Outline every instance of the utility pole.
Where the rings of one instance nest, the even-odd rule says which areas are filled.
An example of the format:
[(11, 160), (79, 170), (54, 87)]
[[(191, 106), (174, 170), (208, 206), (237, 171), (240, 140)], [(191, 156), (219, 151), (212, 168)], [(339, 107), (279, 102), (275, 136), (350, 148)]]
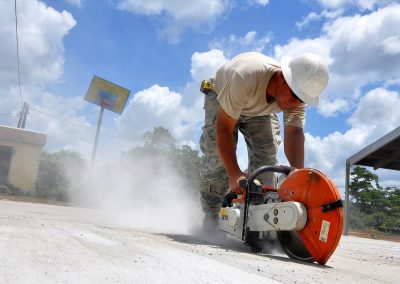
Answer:
[(22, 110), (21, 110), (18, 123), (17, 128), (25, 128), (27, 117), (27, 116), (29, 113), (29, 106), (25, 101), (23, 104)]
[(27, 116), (29, 113), (29, 106), (26, 102), (25, 105), (26, 103), (25, 111), (22, 122), (22, 124), (21, 128), (23, 128), (24, 129), (26, 124)]

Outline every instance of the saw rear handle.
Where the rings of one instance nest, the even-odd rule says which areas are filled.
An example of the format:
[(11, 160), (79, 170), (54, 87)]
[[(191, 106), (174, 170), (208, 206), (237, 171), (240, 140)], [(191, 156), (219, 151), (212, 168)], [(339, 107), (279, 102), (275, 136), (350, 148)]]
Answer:
[[(248, 210), (250, 199), (259, 199), (253, 204), (262, 204), (263, 200), (262, 185), (258, 182), (259, 185), (255, 182), (257, 177), (264, 173), (269, 172), (281, 173), (287, 175), (295, 168), (284, 166), (264, 166), (255, 170), (250, 177), (246, 180), (240, 180), (239, 183), (241, 187), (245, 188), (244, 209), (243, 223), (242, 236), (242, 240), (245, 241), (246, 239), (247, 224), (248, 214)], [(250, 192), (253, 198), (250, 198)], [(260, 203), (257, 201), (261, 201)]]

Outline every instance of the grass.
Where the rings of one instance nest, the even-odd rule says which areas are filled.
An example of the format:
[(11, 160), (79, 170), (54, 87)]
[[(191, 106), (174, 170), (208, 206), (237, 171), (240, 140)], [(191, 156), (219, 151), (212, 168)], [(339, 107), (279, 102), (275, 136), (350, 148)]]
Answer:
[(383, 240), (395, 242), (400, 242), (400, 236), (384, 232), (383, 232), (370, 228), (371, 229), (357, 230), (349, 230), (349, 235), (357, 237), (373, 239)]

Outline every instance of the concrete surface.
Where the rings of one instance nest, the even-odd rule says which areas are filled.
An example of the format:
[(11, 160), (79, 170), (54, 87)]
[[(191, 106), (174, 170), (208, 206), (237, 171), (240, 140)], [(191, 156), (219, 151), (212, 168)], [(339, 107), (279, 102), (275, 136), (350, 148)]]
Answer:
[(156, 233), (109, 223), (98, 212), (86, 209), (0, 200), (0, 283), (242, 283), (400, 283), (400, 243), (349, 237), (342, 237), (339, 247), (326, 266), (296, 261), (278, 253), (257, 255), (250, 253), (248, 247), (233, 239), (226, 240), (222, 243), (215, 241), (211, 242), (195, 236)]

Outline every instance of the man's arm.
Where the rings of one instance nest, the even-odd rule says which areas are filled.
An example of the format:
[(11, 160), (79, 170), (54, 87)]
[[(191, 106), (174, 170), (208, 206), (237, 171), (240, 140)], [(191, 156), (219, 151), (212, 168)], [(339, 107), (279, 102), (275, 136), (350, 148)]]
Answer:
[(230, 190), (239, 194), (241, 194), (242, 190), (238, 183), (239, 180), (246, 177), (246, 176), (240, 169), (238, 165), (236, 154), (236, 147), (234, 139), (234, 132), (237, 121), (229, 116), (220, 106), (218, 113), (216, 125), (216, 137), (217, 147), (222, 161), (229, 177), (229, 182)]
[(303, 129), (301, 127), (291, 126), (284, 126), (284, 151), (287, 158), (291, 166), (297, 168), (304, 168), (304, 141), (305, 141)]

